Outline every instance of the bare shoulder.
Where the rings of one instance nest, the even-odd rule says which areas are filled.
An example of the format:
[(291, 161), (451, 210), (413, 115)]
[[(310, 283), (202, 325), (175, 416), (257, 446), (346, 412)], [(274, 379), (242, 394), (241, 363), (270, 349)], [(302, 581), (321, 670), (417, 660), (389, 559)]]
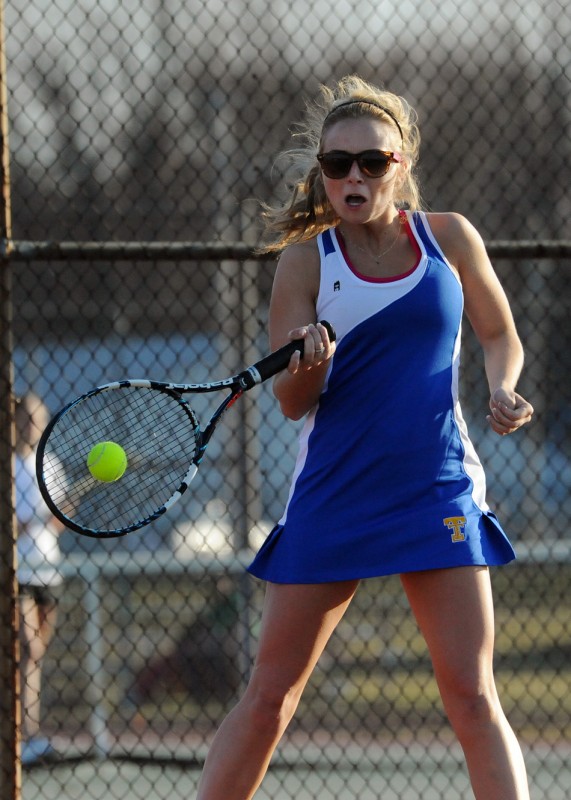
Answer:
[(467, 264), (471, 263), (474, 259), (487, 258), (483, 239), (474, 225), (464, 216), (456, 212), (444, 212), (442, 213), (430, 213), (426, 215), (432, 231), (436, 239), (450, 262), (459, 270)]
[(279, 264), (285, 264), (294, 268), (299, 264), (306, 264), (312, 262), (319, 265), (319, 253), (317, 244), (317, 240), (314, 238), (307, 241), (294, 244), (287, 246), (282, 252), (279, 259)]
[(435, 236), (447, 243), (453, 243), (454, 239), (458, 238), (461, 242), (482, 241), (481, 237), (476, 228), (466, 217), (459, 213), (455, 212), (441, 212), (439, 213), (427, 213), (426, 217)]
[(319, 252), (316, 239), (291, 245), (284, 249), (280, 256), (276, 270), (275, 279), (275, 284), (279, 285), (284, 284), (295, 291), (309, 292), (312, 296), (316, 297), (319, 289), (320, 261)]

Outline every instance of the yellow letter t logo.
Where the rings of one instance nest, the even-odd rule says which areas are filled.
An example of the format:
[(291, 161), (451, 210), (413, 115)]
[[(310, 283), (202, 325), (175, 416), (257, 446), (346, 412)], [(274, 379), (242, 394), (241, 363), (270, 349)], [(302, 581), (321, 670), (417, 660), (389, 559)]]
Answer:
[(443, 523), (448, 529), (452, 531), (451, 538), (452, 542), (460, 542), (465, 541), (466, 537), (463, 529), (466, 524), (466, 518), (463, 516), (447, 517), (443, 519)]

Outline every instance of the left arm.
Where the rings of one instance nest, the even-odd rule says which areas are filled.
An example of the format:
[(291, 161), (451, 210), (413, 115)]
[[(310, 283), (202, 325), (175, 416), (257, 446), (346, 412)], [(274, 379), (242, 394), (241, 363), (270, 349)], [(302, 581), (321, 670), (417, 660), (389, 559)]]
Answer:
[(533, 407), (515, 390), (524, 362), (523, 348), (517, 332), (508, 300), (488, 257), (482, 238), (473, 226), (463, 217), (457, 214), (430, 215), (431, 225), (448, 258), (457, 270), (463, 287), (466, 314), (483, 349), (485, 367), (490, 393), (490, 414), (487, 418), (492, 430), (501, 435), (511, 433), (529, 422), (533, 414)]

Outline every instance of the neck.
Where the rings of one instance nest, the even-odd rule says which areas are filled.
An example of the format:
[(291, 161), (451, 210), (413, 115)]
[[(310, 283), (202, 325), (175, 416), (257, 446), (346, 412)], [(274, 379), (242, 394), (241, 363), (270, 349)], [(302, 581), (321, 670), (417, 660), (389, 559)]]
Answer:
[(391, 219), (383, 224), (378, 224), (374, 227), (365, 225), (351, 226), (340, 226), (340, 231), (346, 243), (370, 258), (377, 263), (395, 246), (400, 234), (402, 224), (404, 217), (399, 211)]

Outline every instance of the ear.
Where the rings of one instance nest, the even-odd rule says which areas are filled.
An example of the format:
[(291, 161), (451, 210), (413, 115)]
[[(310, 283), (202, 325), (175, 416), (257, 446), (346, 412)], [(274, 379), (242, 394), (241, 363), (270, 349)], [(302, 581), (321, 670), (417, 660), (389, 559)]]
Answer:
[(407, 178), (409, 173), (410, 167), (409, 161), (403, 155), (403, 160), (397, 164), (397, 174), (395, 180), (395, 185), (400, 188), (405, 182)]

